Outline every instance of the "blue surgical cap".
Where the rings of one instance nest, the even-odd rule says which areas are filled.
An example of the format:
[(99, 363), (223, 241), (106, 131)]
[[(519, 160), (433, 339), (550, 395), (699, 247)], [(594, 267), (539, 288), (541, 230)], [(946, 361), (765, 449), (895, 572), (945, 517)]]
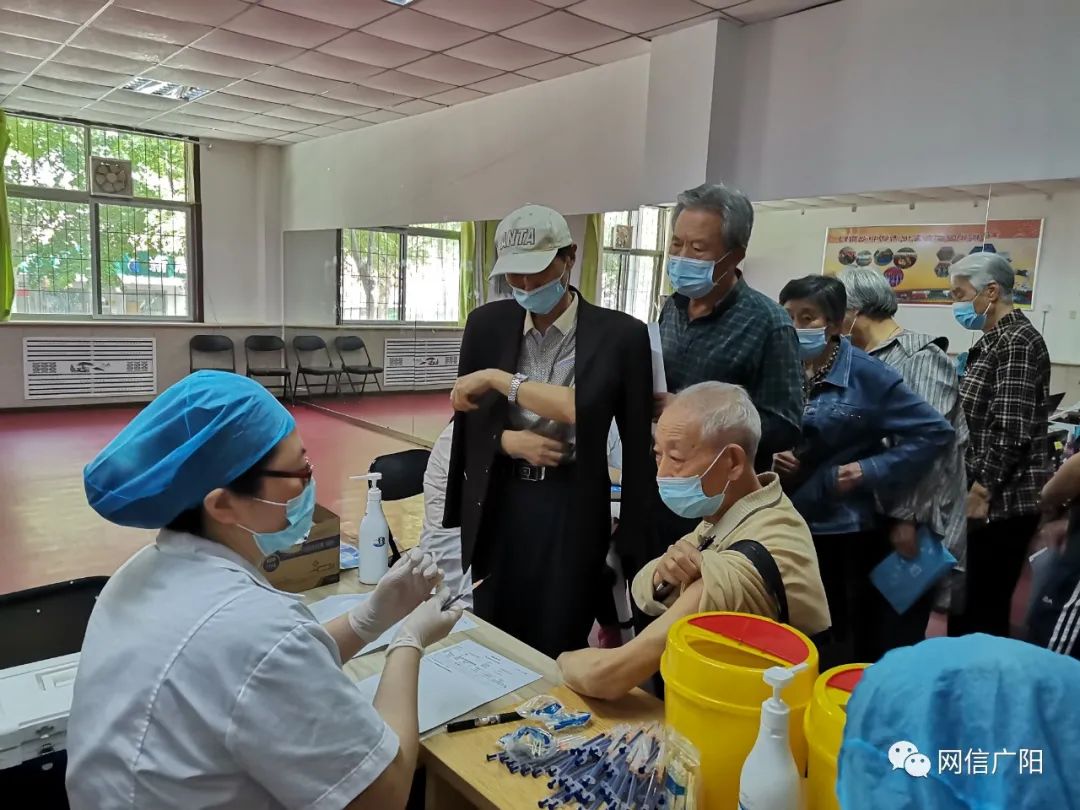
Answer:
[[(843, 810), (1049, 810), (1080, 807), (1080, 710), (1076, 693), (1080, 685), (1080, 661), (1019, 641), (978, 634), (957, 638), (936, 638), (888, 653), (880, 662), (867, 669), (847, 705), (847, 717), (839, 763), (837, 793)], [(927, 776), (912, 776), (900, 763), (914, 749), (929, 760)], [(918, 774), (928, 766), (924, 759), (911, 768)]]
[(84, 470), (84, 485), (89, 504), (99, 515), (116, 524), (141, 528), (162, 528), (183, 512), (200, 504), (209, 492), (229, 484), (260, 461), (295, 428), (295, 420), (264, 386), (253, 380), (229, 372), (200, 370), (170, 387), (138, 414)]

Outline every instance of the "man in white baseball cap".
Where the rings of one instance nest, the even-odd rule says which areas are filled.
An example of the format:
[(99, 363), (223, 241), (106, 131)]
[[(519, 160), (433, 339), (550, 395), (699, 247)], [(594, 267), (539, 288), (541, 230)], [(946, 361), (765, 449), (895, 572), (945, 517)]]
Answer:
[(446, 498), (445, 527), (461, 527), (463, 567), (472, 569), (473, 581), (490, 576), (492, 580), (473, 595), (476, 613), (550, 656), (585, 645), (599, 601), (611, 598), (602, 578), (611, 535), (607, 440), (610, 422), (615, 419), (623, 442), (622, 523), (615, 541), (629, 578), (647, 558), (648, 514), (655, 487), (655, 469), (651, 455), (651, 358), (646, 325), (627, 314), (591, 305), (569, 282), (578, 251), (564, 217), (550, 208), (529, 204), (508, 215), (496, 230), (497, 261), (491, 274), (507, 280), (514, 299), (485, 304), (470, 314), (462, 341), (458, 380), (452, 395), (456, 415)]

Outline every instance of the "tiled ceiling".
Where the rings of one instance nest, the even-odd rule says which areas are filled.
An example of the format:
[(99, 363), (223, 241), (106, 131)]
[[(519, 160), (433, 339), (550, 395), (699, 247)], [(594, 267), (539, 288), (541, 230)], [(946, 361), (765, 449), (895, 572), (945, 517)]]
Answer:
[(973, 208), (981, 208), (984, 212), (989, 200), (1002, 197), (1041, 194), (1046, 195), (1080, 189), (1080, 178), (1064, 178), (1036, 181), (922, 188), (902, 190), (865, 192), (841, 195), (773, 200), (754, 203), (755, 211), (788, 210), (826, 209), (883, 205), (907, 204), (916, 206), (925, 203), (970, 201)]
[[(404, 9), (385, 0), (0, 0), (0, 106), (11, 111), (45, 114), (177, 134), (287, 145), (417, 115), (642, 54), (654, 35), (719, 17), (741, 25), (790, 14), (834, 0), (416, 0)], [(187, 103), (135, 93), (121, 87), (136, 75), (212, 91)]]

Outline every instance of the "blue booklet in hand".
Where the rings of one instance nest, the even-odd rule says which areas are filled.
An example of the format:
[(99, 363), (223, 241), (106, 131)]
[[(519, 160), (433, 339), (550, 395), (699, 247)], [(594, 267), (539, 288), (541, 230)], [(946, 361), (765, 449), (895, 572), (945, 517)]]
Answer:
[(919, 555), (910, 561), (894, 551), (872, 570), (870, 576), (872, 582), (898, 614), (903, 614), (930, 588), (955, 567), (957, 561), (943, 545), (938, 537), (925, 527), (920, 527), (917, 532)]

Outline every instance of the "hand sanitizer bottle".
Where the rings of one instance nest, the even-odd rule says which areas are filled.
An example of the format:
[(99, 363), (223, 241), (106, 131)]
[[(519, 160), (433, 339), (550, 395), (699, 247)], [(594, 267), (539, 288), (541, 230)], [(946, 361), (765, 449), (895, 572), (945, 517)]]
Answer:
[(358, 576), (359, 582), (366, 585), (376, 585), (388, 569), (389, 528), (382, 507), (382, 496), (378, 484), (382, 477), (382, 473), (370, 473), (352, 478), (371, 481), (373, 485), (368, 489), (366, 511), (360, 525), (358, 535), (358, 551), (359, 555)]
[(759, 735), (743, 766), (740, 777), (739, 810), (799, 810), (803, 807), (801, 778), (791, 751), (789, 733), (790, 710), (781, 698), (781, 691), (793, 680), (795, 673), (808, 666), (805, 662), (790, 668), (773, 667), (766, 670), (763, 675), (765, 682), (773, 688), (773, 695), (762, 703)]

